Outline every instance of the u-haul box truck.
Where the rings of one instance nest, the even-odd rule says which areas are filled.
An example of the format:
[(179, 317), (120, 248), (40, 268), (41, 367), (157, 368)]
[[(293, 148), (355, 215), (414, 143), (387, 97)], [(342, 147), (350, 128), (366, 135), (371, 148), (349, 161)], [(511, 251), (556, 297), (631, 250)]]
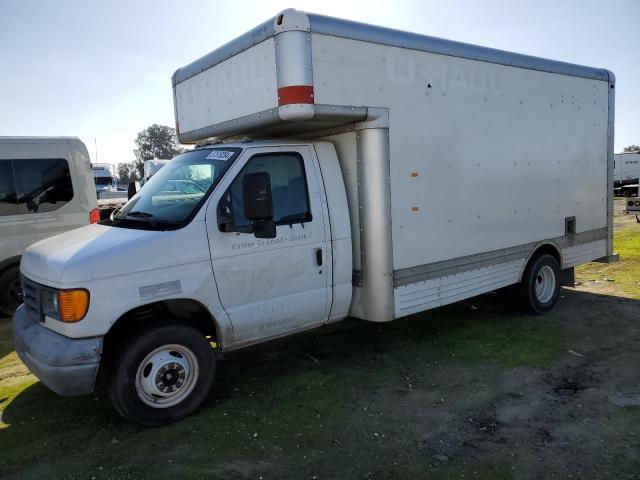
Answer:
[(216, 352), (239, 348), (344, 319), (348, 315), (375, 322), (385, 322), (504, 287), (515, 288), (522, 307), (533, 313), (545, 313), (556, 303), (561, 283), (581, 262), (612, 260), (613, 127), (614, 77), (609, 71), (536, 58), (291, 10), (287, 10), (244, 35), (175, 72), (173, 79), (175, 114), (181, 142), (200, 145), (167, 163), (112, 219), (34, 245), (24, 254), (21, 267), (26, 302), (15, 315), (16, 349), (29, 368), (53, 390), (66, 396), (91, 392), (99, 365), (108, 370), (111, 397), (117, 410), (128, 419), (148, 426), (183, 418), (201, 403), (212, 385)]

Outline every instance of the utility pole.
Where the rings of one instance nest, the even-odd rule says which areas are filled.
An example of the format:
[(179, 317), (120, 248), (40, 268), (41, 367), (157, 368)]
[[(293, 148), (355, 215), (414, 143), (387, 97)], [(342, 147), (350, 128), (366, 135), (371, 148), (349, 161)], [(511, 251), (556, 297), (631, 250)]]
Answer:
[(98, 163), (98, 157), (97, 144), (97, 140), (94, 136), (94, 140), (95, 156), (95, 163)]

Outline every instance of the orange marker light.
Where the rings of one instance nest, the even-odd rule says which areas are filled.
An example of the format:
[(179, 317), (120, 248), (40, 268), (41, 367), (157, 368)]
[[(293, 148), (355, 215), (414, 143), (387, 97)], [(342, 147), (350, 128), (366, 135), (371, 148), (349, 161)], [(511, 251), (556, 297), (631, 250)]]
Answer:
[(89, 305), (89, 292), (84, 289), (74, 289), (72, 290), (62, 290), (58, 292), (58, 306), (60, 318), (63, 322), (70, 323), (78, 322), (84, 318), (87, 312)]

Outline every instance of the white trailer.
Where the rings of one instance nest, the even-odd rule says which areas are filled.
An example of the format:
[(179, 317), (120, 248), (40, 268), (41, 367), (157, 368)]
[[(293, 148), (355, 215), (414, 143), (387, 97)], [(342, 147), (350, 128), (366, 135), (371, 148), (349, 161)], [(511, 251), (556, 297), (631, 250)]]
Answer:
[[(614, 76), (608, 71), (510, 53), (291, 10), (287, 10), (248, 33), (178, 71), (173, 76), (176, 123), (180, 141), (200, 146), (173, 159), (107, 222), (33, 246), (22, 259), (22, 275), (29, 288), (68, 302), (66, 311), (31, 303), (19, 309), (14, 320), (19, 355), (50, 388), (65, 395), (90, 392), (102, 358), (109, 358), (113, 404), (126, 418), (149, 426), (187, 416), (202, 400), (213, 382), (214, 351), (236, 349), (353, 316), (382, 323), (504, 287), (514, 288), (522, 307), (532, 313), (545, 313), (556, 303), (561, 283), (571, 283), (573, 267), (584, 262), (615, 260), (612, 248), (613, 130)], [(75, 354), (64, 360), (55, 352), (56, 370), (50, 368), (51, 344), (62, 345)]]
[(633, 195), (637, 190), (640, 183), (640, 152), (629, 152), (614, 154), (614, 190), (616, 194), (627, 196)]
[(144, 179), (147, 180), (155, 174), (164, 166), (171, 160), (169, 159), (153, 159), (144, 161)]
[(113, 165), (108, 163), (92, 163), (91, 166), (94, 178), (97, 196), (103, 191), (108, 191), (115, 183), (113, 172)]

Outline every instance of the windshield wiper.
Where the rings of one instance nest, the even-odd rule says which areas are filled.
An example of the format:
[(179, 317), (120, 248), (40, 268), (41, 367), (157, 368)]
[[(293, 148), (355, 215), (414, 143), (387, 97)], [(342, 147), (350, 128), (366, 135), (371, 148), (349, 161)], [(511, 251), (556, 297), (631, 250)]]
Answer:
[(163, 221), (159, 222), (152, 219), (154, 215), (150, 213), (141, 211), (133, 211), (120, 216), (113, 216), (114, 221), (121, 222), (126, 222), (143, 223), (148, 225), (152, 228), (156, 228), (160, 225), (165, 225), (168, 223)]
[(150, 218), (154, 216), (153, 214), (147, 212), (139, 211), (133, 211), (125, 214), (126, 217), (137, 217)]

